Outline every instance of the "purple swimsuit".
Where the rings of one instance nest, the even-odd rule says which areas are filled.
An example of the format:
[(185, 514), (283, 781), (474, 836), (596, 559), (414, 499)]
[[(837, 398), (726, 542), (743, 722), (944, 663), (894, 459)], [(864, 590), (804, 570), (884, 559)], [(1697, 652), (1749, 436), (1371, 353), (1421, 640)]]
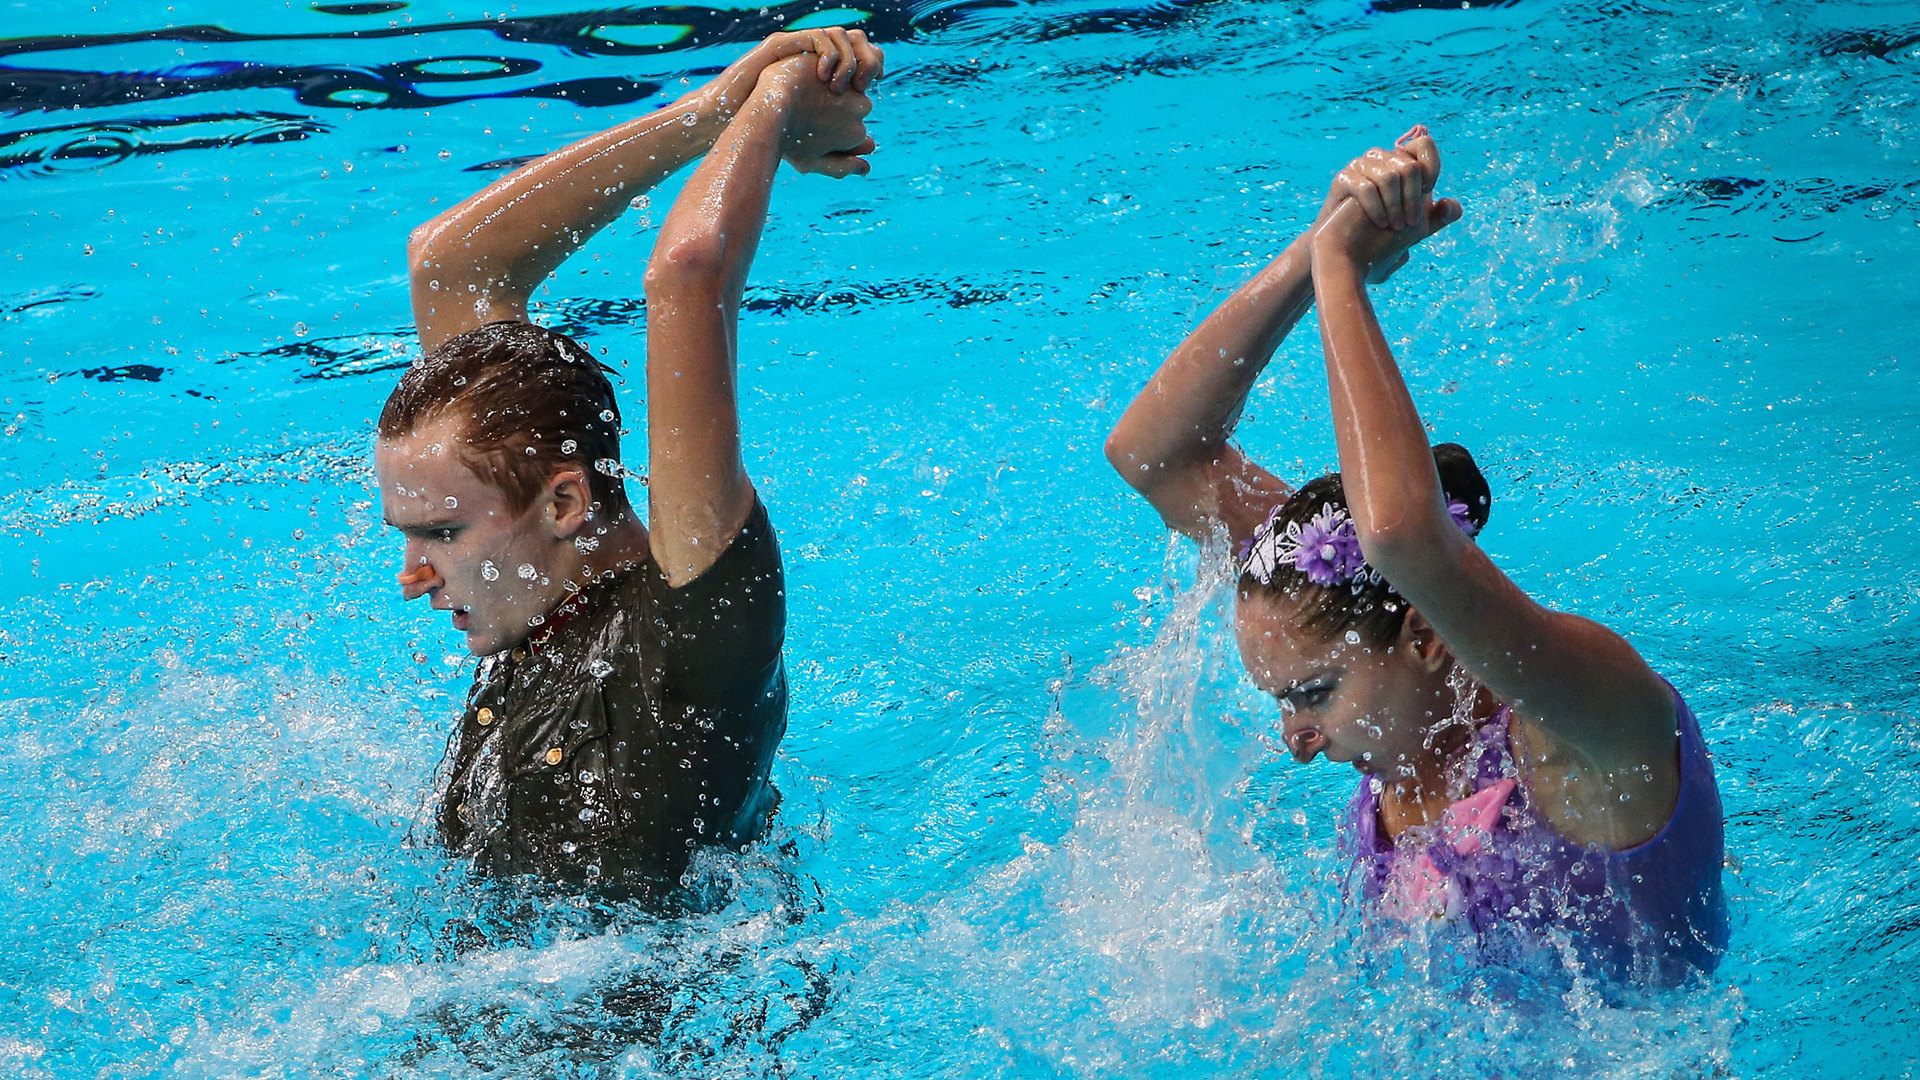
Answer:
[(1727, 946), (1728, 916), (1721, 880), (1723, 856), (1722, 810), (1710, 760), (1695, 717), (1675, 692), (1680, 774), (1679, 796), (1671, 817), (1654, 837), (1635, 847), (1615, 851), (1578, 845), (1561, 837), (1535, 808), (1526, 785), (1519, 782), (1508, 737), (1509, 713), (1504, 706), (1476, 732), (1476, 793), (1450, 806), (1441, 821), (1404, 832), (1397, 843), (1386, 838), (1379, 825), (1379, 799), (1370, 780), (1363, 781), (1347, 810), (1343, 826), (1363, 893), (1375, 909), (1403, 921), (1436, 918), (1463, 920), (1492, 952), (1530, 951), (1564, 937), (1585, 962), (1596, 963), (1613, 975), (1663, 983), (1678, 982), (1691, 970), (1712, 971)]

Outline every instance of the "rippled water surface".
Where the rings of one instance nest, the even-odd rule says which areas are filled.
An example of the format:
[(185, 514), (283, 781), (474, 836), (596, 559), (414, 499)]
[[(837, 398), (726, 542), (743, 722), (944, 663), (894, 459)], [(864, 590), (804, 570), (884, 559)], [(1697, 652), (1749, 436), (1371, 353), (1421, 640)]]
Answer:
[[(907, 2), (893, 8), (499, 8), (449, 3), (1, 5), (0, 50), (0, 640), (0, 1074), (27, 1076), (1597, 1076), (1920, 1076), (1920, 848), (1915, 318), (1920, 315), (1920, 18), (1909, 3), (1199, 3)], [(788, 797), (768, 843), (704, 865), (709, 910), (673, 920), (560, 892), (482, 886), (424, 842), (421, 810), (471, 666), (445, 624), (399, 602), (367, 464), (373, 415), (413, 346), (404, 288), (404, 232), (516, 162), (662, 102), (785, 20), (863, 20), (890, 49), (869, 180), (782, 179), (741, 329), (747, 452), (789, 557), (794, 715), (775, 776)], [(1270, 742), (1276, 718), (1233, 663), (1220, 582), (1106, 471), (1099, 442), (1133, 391), (1198, 317), (1306, 222), (1334, 168), (1419, 119), (1434, 127), (1466, 214), (1378, 299), (1435, 434), (1473, 446), (1497, 492), (1485, 545), (1527, 589), (1622, 629), (1692, 700), (1715, 750), (1728, 817), (1733, 952), (1708, 986), (1634, 997), (1578, 980), (1518, 986), (1457, 961), (1445, 942), (1366, 940), (1338, 900), (1331, 820), (1354, 781), (1339, 765), (1290, 766)], [(567, 265), (539, 309), (624, 369), (630, 416), (645, 393), (640, 275), (671, 184)], [(1285, 346), (1247, 409), (1246, 447), (1296, 477), (1333, 460), (1312, 326)]]

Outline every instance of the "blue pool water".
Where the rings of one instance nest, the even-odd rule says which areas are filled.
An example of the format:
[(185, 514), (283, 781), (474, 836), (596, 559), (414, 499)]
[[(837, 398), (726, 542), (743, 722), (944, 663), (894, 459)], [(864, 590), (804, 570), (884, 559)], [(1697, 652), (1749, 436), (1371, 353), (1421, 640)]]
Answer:
[[(1917, 318), (1920, 314), (1920, 21), (1911, 4), (1680, 0), (1586, 4), (903, 2), (894, 8), (580, 9), (557, 3), (274, 6), (196, 2), (47, 7), (6, 0), (0, 68), (0, 712), (0, 1076), (1601, 1076), (1920, 1077), (1920, 661)], [(400, 603), (368, 468), (372, 416), (410, 355), (403, 234), (517, 161), (661, 102), (784, 18), (863, 19), (890, 50), (870, 180), (783, 179), (741, 330), (747, 453), (788, 553), (794, 714), (775, 777), (788, 798), (767, 844), (704, 865), (712, 910), (673, 921), (560, 892), (484, 888), (424, 841), (424, 802), (470, 667), (445, 623)], [(1219, 580), (1106, 470), (1099, 443), (1133, 391), (1194, 321), (1307, 220), (1334, 168), (1419, 119), (1434, 127), (1466, 214), (1377, 301), (1429, 423), (1478, 454), (1497, 492), (1485, 545), (1526, 589), (1619, 628), (1691, 699), (1714, 749), (1727, 811), (1733, 950), (1706, 987), (1627, 998), (1587, 982), (1506, 988), (1433, 942), (1380, 948), (1338, 903), (1331, 819), (1355, 781), (1341, 766), (1293, 767), (1271, 743), (1277, 713), (1238, 674)], [(627, 371), (628, 414), (642, 397), (640, 275), (671, 184), (568, 264), (539, 309)], [(1241, 430), (1249, 451), (1299, 477), (1333, 460), (1312, 326), (1283, 347)]]

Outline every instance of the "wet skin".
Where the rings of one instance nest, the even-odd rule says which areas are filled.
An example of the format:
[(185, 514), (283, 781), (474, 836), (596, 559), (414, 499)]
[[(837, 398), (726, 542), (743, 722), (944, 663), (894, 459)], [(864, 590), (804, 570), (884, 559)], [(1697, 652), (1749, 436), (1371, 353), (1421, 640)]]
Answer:
[[(1337, 636), (1333, 641), (1315, 640), (1297, 627), (1298, 614), (1277, 598), (1260, 594), (1240, 597), (1235, 616), (1236, 637), (1243, 662), (1256, 685), (1282, 705), (1284, 741), (1297, 762), (1305, 764), (1321, 754), (1383, 781), (1382, 818), (1390, 835), (1433, 819), (1447, 804), (1450, 767), (1472, 731), (1472, 724), (1453, 722), (1458, 695), (1446, 680), (1453, 661), (1421, 619), (1411, 617), (1397, 640), (1383, 650)], [(1478, 720), (1481, 702), (1475, 701), (1472, 714)]]
[(588, 559), (574, 541), (605, 532), (590, 523), (583, 474), (563, 469), (529, 508), (516, 514), (501, 490), (478, 477), (456, 451), (458, 434), (443, 422), (429, 424), (408, 437), (380, 442), (374, 454), (386, 521), (404, 536), (404, 569), (399, 579), (406, 600), (427, 596), (433, 609), (449, 611), (471, 654), (487, 655), (511, 648), (530, 636), (532, 623), (556, 607), (591, 572)]
[[(1450, 802), (1471, 792), (1460, 769), (1471, 732), (1498, 709), (1498, 702), (1482, 687), (1455, 722), (1459, 694), (1446, 680), (1456, 660), (1417, 611), (1411, 611), (1399, 637), (1383, 650), (1343, 640), (1317, 641), (1298, 629), (1298, 615), (1282, 601), (1264, 593), (1240, 598), (1235, 615), (1236, 636), (1243, 662), (1256, 685), (1281, 703), (1284, 740), (1295, 760), (1305, 765), (1321, 754), (1381, 780), (1380, 824), (1391, 839), (1408, 828), (1435, 822)], [(1531, 718), (1515, 713), (1510, 734), (1525, 784), (1553, 827), (1570, 840), (1624, 850), (1655, 835), (1670, 817), (1677, 798), (1677, 782), (1664, 789), (1650, 769), (1604, 770), (1549, 735)], [(1582, 773), (1599, 782), (1577, 789), (1569, 779)]]

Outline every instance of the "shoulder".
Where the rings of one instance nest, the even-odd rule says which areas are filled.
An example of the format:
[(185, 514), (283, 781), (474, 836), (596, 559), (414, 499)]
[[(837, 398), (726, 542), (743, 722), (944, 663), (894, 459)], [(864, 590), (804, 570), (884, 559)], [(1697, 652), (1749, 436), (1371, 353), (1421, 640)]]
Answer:
[(724, 545), (711, 564), (696, 576), (677, 585), (670, 582), (657, 562), (651, 559), (638, 571), (655, 602), (674, 611), (691, 611), (732, 604), (744, 594), (784, 593), (783, 568), (776, 534), (764, 505), (756, 497), (741, 526), (720, 538)]
[(1668, 705), (1664, 727), (1632, 740), (1632, 747), (1614, 743), (1600, 752), (1567, 739), (1549, 724), (1517, 712), (1512, 713), (1509, 735), (1518, 772), (1540, 812), (1560, 835), (1573, 842), (1618, 850), (1634, 847), (1657, 835), (1671, 818), (1679, 797), (1682, 778), (1680, 712), (1685, 707), (1676, 693), (1662, 681)]

